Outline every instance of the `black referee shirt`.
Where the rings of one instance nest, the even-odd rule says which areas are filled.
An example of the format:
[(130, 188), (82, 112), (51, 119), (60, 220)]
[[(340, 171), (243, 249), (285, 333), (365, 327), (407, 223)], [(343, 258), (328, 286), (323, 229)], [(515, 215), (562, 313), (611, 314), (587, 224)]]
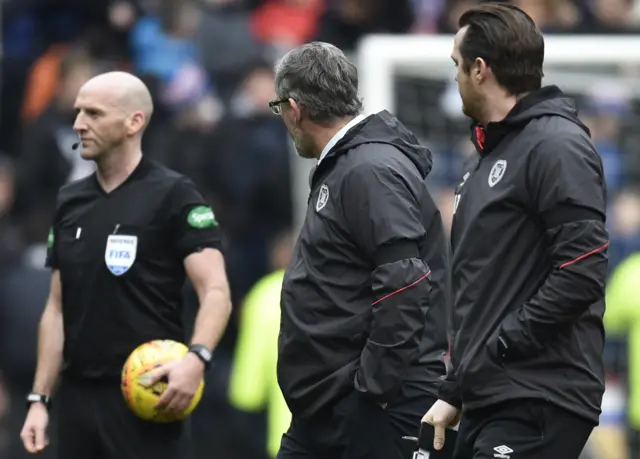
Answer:
[(220, 248), (220, 236), (213, 212), (190, 179), (144, 158), (124, 183), (110, 193), (105, 193), (99, 184), (95, 174), (60, 189), (54, 223), (49, 236), (46, 265), (61, 272), (65, 342), (63, 376), (74, 378), (118, 378), (123, 365), (130, 352), (144, 342), (155, 339), (186, 340), (182, 318), (182, 289), (186, 277), (183, 261), (187, 256), (204, 248)]

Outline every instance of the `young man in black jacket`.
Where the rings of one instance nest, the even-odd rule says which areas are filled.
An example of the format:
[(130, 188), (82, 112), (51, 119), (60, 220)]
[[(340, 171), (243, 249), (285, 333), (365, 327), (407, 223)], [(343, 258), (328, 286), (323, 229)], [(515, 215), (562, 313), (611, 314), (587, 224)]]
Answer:
[(386, 459), (411, 457), (412, 445), (401, 440), (403, 435), (415, 435), (421, 415), (436, 401), (438, 383), (445, 373), (446, 334), (448, 294), (448, 247), (440, 215), (424, 183), (431, 168), (431, 155), (397, 119), (385, 111), (368, 117), (360, 116), (357, 70), (335, 46), (317, 42), (302, 46), (288, 53), (276, 66), (276, 100), (270, 103), (272, 110), (283, 118), (300, 156), (320, 161), (311, 176), (311, 189), (305, 221), (284, 279), (281, 304), (282, 318), (279, 345), (278, 380), (294, 419), (282, 440), (279, 459), (307, 458)]
[(441, 387), (440, 398), (422, 420), (436, 427), (436, 448), (443, 446), (445, 428), (456, 424), (462, 407), (462, 417), (457, 438), (456, 458), (550, 458), (577, 459), (599, 417), (604, 385), (602, 354), (604, 337), (603, 323), (608, 237), (605, 227), (605, 187), (602, 161), (590, 139), (589, 130), (579, 121), (574, 104), (555, 86), (541, 87), (544, 46), (543, 37), (529, 16), (518, 8), (503, 4), (486, 4), (463, 13), (451, 56), (458, 68), (457, 79), (465, 113), (476, 122), (471, 134), (478, 154), (465, 171), (455, 195), (452, 234), (452, 278), (454, 293), (452, 360), (453, 369)]

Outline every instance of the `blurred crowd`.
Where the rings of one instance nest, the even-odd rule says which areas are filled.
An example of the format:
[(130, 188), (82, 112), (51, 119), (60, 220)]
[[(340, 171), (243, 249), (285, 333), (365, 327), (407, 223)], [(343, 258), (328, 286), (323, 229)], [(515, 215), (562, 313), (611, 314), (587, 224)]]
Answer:
[[(293, 46), (315, 39), (330, 42), (353, 55), (363, 34), (429, 34), (454, 32), (460, 13), (480, 0), (2, 0), (2, 57), (0, 139), (0, 458), (13, 459), (24, 457), (17, 436), (25, 411), (22, 397), (29, 391), (35, 362), (36, 327), (48, 288), (48, 273), (42, 269), (44, 246), (60, 186), (91, 173), (94, 165), (84, 162), (72, 147), (77, 138), (72, 129), (74, 116), (73, 101), (80, 86), (94, 74), (116, 69), (134, 72), (146, 82), (155, 98), (156, 110), (143, 142), (144, 154), (190, 176), (206, 194), (224, 231), (226, 257), (235, 310), (229, 329), (216, 354), (216, 366), (208, 375), (207, 396), (193, 418), (198, 458), (214, 456), (220, 459), (265, 458), (265, 416), (258, 410), (246, 413), (231, 406), (227, 396), (244, 296), (263, 276), (284, 267), (295, 231), (292, 189), (292, 154), (286, 129), (269, 110), (268, 101), (274, 99), (273, 62)], [(639, 117), (638, 101), (617, 87), (599, 87), (581, 97), (581, 109), (603, 156), (610, 192), (610, 216), (612, 268), (640, 247), (640, 139), (633, 136)], [(545, 33), (586, 34), (634, 34), (640, 31), (640, 2), (629, 0), (511, 0), (529, 12)], [(399, 104), (398, 116), (434, 146), (436, 165), (430, 185), (440, 191), (443, 214), (447, 216), (460, 164), (471, 143), (462, 140), (468, 122), (455, 118), (455, 133), (439, 139), (437, 120), (445, 118), (446, 107), (440, 102), (447, 88), (434, 87), (433, 105), (421, 107), (431, 114), (415, 127), (405, 105)], [(622, 373), (618, 349), (613, 342), (611, 373)], [(412, 82), (399, 80), (396, 90), (398, 101)], [(190, 319), (196, 307), (194, 294), (186, 288)]]

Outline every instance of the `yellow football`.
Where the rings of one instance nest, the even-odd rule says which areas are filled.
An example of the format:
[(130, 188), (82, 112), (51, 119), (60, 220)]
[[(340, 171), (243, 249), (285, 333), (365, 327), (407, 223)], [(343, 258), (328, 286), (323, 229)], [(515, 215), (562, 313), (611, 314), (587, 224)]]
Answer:
[(167, 381), (161, 381), (150, 387), (143, 385), (141, 379), (143, 375), (163, 364), (183, 358), (188, 353), (188, 348), (182, 343), (171, 340), (154, 340), (141, 345), (130, 354), (122, 370), (121, 387), (125, 400), (130, 409), (139, 417), (145, 420), (162, 423), (171, 422), (183, 419), (192, 413), (200, 401), (203, 393), (204, 382), (201, 383), (190, 405), (184, 412), (177, 414), (171, 414), (155, 409), (156, 404), (167, 385)]

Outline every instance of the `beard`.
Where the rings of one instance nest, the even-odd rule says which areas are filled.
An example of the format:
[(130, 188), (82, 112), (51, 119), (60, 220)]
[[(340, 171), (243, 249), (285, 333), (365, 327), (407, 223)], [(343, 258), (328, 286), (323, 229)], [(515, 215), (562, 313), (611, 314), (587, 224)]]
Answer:
[(472, 100), (468, 97), (464, 98), (461, 94), (462, 100), (462, 111), (464, 115), (475, 120), (477, 115), (477, 101)]
[(82, 159), (90, 161), (99, 161), (106, 156), (109, 156), (110, 152), (121, 148), (125, 142), (124, 134), (123, 136), (111, 138), (109, 137), (103, 137), (98, 140), (93, 140), (88, 143), (85, 149), (81, 144), (79, 147), (79, 152)]
[(477, 94), (471, 93), (470, 95), (468, 90), (465, 95), (460, 91), (460, 95), (462, 102), (462, 110), (463, 114), (477, 122), (481, 119), (482, 112), (483, 102), (482, 98)]
[(293, 140), (296, 151), (299, 156), (306, 159), (316, 158), (315, 150), (315, 146), (310, 138), (301, 133), (293, 134), (292, 132), (291, 137)]

